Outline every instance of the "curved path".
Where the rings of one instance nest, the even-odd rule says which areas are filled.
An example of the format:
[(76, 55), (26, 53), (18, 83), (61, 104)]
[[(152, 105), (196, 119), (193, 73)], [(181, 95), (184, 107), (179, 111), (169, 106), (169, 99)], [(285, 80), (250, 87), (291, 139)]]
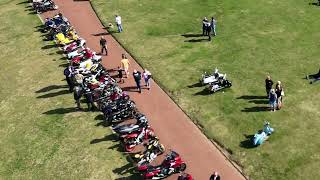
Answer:
[[(243, 176), (226, 158), (202, 133), (198, 128), (170, 98), (159, 86), (152, 81), (151, 90), (143, 89), (142, 93), (133, 92), (129, 92), (130, 97), (136, 102), (140, 111), (146, 115), (160, 140), (166, 147), (166, 149), (172, 149), (178, 152), (187, 163), (187, 167), (186, 172), (191, 173), (196, 180), (207, 180), (215, 169), (218, 171), (224, 180), (238, 180), (245, 179)], [(87, 40), (87, 46), (99, 53), (99, 40), (102, 33), (107, 40), (108, 44), (109, 55), (103, 57), (103, 65), (108, 69), (116, 68), (120, 65), (121, 54), (126, 52), (111, 35), (108, 34), (99, 20), (88, 1), (58, 0), (54, 0), (59, 7), (59, 11), (64, 14), (75, 28), (79, 35)], [(125, 79), (125, 83), (119, 85), (130, 90), (135, 84), (132, 77)], [(131, 63), (130, 71), (136, 69), (141, 71), (142, 69), (131, 56), (127, 55)], [(44, 17), (51, 17), (55, 12), (49, 12), (42, 15)], [(176, 179), (176, 175), (167, 179)]]

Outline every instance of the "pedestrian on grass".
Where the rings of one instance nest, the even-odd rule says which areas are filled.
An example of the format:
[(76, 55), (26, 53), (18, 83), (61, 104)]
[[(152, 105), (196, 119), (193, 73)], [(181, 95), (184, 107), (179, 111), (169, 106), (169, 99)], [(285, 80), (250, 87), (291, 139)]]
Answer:
[(118, 27), (118, 31), (119, 33), (123, 31), (122, 24), (121, 16), (117, 15), (115, 15), (115, 19), (117, 27)]
[(151, 77), (151, 73), (146, 69), (144, 69), (143, 76), (144, 82), (145, 80), (145, 85), (148, 89), (149, 91), (150, 89), (150, 85)]
[(274, 89), (271, 89), (269, 95), (269, 101), (270, 109), (271, 111), (275, 111), (277, 106), (277, 101), (278, 97), (277, 99), (277, 94), (276, 94)]
[(69, 87), (69, 92), (72, 92), (74, 87), (74, 79), (73, 81), (74, 73), (74, 68), (73, 66), (69, 66), (64, 70), (64, 74), (66, 78), (67, 83)]
[(127, 79), (129, 76), (128, 77), (129, 74), (129, 69), (130, 63), (125, 54), (122, 54), (121, 66), (120, 67), (125, 71)]
[(118, 70), (117, 68), (119, 81), (120, 82), (124, 83), (123, 74), (123, 69), (118, 66)]
[(216, 21), (214, 17), (212, 17), (211, 22), (211, 29), (214, 37), (215, 35), (216, 37)]
[(280, 110), (282, 106), (283, 101), (284, 91), (282, 86), (281, 81), (277, 81), (275, 89), (275, 92), (277, 96), (277, 109), (278, 109)]
[(203, 31), (202, 35), (205, 36), (206, 34), (206, 23), (208, 22), (207, 17), (204, 17), (204, 18), (202, 22), (202, 29)]
[(86, 101), (88, 108), (88, 112), (89, 110), (94, 111), (95, 107), (93, 99), (93, 93), (89, 90), (91, 89), (86, 89), (86, 93), (85, 91), (84, 95), (86, 99)]
[(106, 39), (102, 36), (100, 40), (101, 53), (102, 55), (105, 50), (105, 54), (108, 55), (107, 44), (107, 43)]
[(206, 23), (206, 35), (208, 36), (208, 40), (211, 41), (211, 25), (208, 21), (208, 23)]
[(214, 172), (210, 177), (210, 179), (208, 180), (220, 180), (220, 174), (219, 176), (218, 172)]
[(74, 99), (77, 106), (76, 108), (77, 110), (81, 110), (80, 100), (82, 96), (82, 87), (80, 85), (76, 85), (78, 86), (75, 86), (73, 90), (74, 94)]
[(265, 85), (267, 96), (269, 99), (270, 90), (271, 90), (273, 85), (273, 81), (272, 81), (270, 76), (267, 76), (266, 80), (265, 81)]
[(136, 70), (136, 68), (133, 72), (133, 76), (136, 83), (137, 88), (139, 91), (140, 94), (141, 92), (141, 72)]

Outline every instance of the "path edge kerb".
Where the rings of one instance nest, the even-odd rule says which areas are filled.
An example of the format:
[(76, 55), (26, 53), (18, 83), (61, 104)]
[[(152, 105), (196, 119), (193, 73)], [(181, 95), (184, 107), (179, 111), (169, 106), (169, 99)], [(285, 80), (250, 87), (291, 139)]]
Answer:
[[(197, 126), (198, 128), (213, 145), (220, 151), (223, 155), (237, 170), (240, 174), (242, 174), (245, 179), (249, 180), (250, 178), (245, 174), (244, 173), (242, 169), (242, 165), (239, 163), (231, 159), (230, 153), (228, 153), (229, 151), (224, 145), (217, 140), (208, 138), (208, 136), (203, 131), (201, 125), (197, 122), (199, 122), (196, 118), (192, 118), (186, 111), (181, 108), (181, 107), (169, 93), (167, 93), (165, 86), (160, 82), (156, 79), (152, 78), (158, 85), (163, 92), (168, 95), (169, 98), (173, 101), (175, 105), (177, 105), (182, 112), (191, 119), (193, 124)], [(144, 67), (142, 65), (134, 55), (112, 34), (114, 33), (109, 32), (102, 20), (98, 14), (95, 8), (90, 0), (89, 1), (90, 5), (96, 15), (96, 16), (99, 20), (101, 24), (108, 33), (112, 36), (114, 40), (116, 40), (119, 45), (135, 60), (140, 67)]]

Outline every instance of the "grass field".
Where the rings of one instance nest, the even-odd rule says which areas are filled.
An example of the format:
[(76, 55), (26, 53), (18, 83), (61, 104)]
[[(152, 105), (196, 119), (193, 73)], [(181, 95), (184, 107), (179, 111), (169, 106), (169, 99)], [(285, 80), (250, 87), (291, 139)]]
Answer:
[[(218, 0), (214, 1), (202, 0), (163, 0), (159, 1), (141, 0), (93, 0), (92, 2), (103, 23), (114, 22), (114, 14), (122, 15), (124, 32), (113, 34), (136, 58), (144, 66), (151, 70), (154, 77), (162, 86), (188, 114), (204, 128), (204, 132), (208, 137), (216, 140), (232, 153), (232, 158), (241, 164), (246, 174), (253, 179), (265, 180), (276, 179), (313, 179), (319, 176), (320, 158), (319, 126), (320, 114), (318, 110), (320, 101), (319, 84), (311, 85), (303, 78), (306, 74), (317, 72), (320, 65), (318, 57), (319, 53), (320, 24), (319, 17), (320, 7), (309, 5), (310, 1), (284, 0), (275, 1), (229, 0)], [(208, 95), (203, 91), (204, 87), (197, 87), (196, 84), (203, 71), (212, 69), (217, 66), (222, 72), (226, 72), (233, 83), (233, 87), (223, 93)], [(281, 80), (285, 87), (284, 108), (280, 111), (272, 113), (267, 110), (267, 100), (265, 99), (264, 80), (267, 75), (271, 75), (274, 81)], [(257, 148), (249, 148), (245, 135), (253, 135), (262, 125), (265, 120), (269, 120), (276, 130), (267, 143)], [(215, 16), (218, 22), (217, 27), (218, 36), (210, 42), (197, 34), (201, 33), (201, 21), (204, 16)]]
[(0, 5), (0, 47), (1, 51), (0, 55), (1, 63), (0, 69), (1, 73), (0, 80), (0, 115), (0, 179), (118, 179), (122, 177), (131, 176), (130, 180), (136, 178), (130, 175), (131, 167), (126, 158), (119, 150), (119, 144), (112, 141), (111, 130), (98, 125), (100, 121), (96, 118), (99, 113), (76, 112), (72, 94), (69, 94), (64, 80), (63, 71), (66, 61), (59, 52), (57, 48), (53, 47), (51, 42), (42, 41), (41, 33), (37, 31), (37, 26), (41, 25), (39, 18), (26, 8), (29, 4), (16, 0), (1, 0)]

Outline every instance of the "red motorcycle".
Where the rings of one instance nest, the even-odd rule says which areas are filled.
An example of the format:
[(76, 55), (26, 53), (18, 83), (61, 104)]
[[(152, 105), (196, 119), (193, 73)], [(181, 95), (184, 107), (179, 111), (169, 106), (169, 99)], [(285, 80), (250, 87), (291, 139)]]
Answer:
[(175, 173), (183, 172), (186, 168), (186, 164), (181, 158), (179, 154), (174, 151), (171, 151), (166, 157), (164, 161), (159, 166), (143, 165), (138, 167), (138, 171), (143, 172), (143, 175), (144, 179), (162, 179), (167, 177)]
[(133, 151), (136, 146), (143, 143), (144, 141), (149, 139), (150, 138), (154, 136), (154, 130), (149, 126), (147, 126), (142, 128), (140, 129), (142, 130), (138, 131), (128, 134), (122, 135), (121, 138), (123, 141), (125, 145), (125, 149), (128, 153), (129, 152)]

